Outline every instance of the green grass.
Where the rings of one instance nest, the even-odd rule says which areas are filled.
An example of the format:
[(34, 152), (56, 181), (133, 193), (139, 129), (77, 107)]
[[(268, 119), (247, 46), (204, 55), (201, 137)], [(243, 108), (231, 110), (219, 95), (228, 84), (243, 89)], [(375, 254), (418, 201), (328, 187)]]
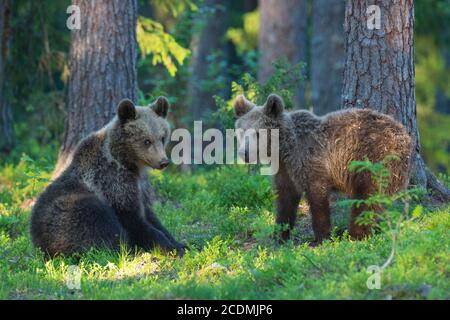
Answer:
[[(450, 236), (450, 208), (428, 209), (417, 219), (404, 222), (401, 231), (397, 256), (393, 263), (381, 276), (381, 289), (369, 290), (365, 284), (368, 278), (367, 267), (371, 265), (382, 265), (390, 251), (390, 240), (380, 233), (364, 241), (352, 241), (345, 236), (311, 249), (306, 242), (312, 237), (309, 216), (299, 213), (299, 221), (293, 242), (280, 246), (270, 238), (274, 227), (273, 200), (270, 178), (261, 176), (248, 176), (246, 166), (225, 166), (208, 171), (199, 170), (193, 174), (169, 172), (157, 173), (152, 176), (154, 186), (167, 202), (154, 206), (160, 218), (177, 239), (189, 243), (191, 250), (182, 258), (162, 254), (156, 250), (152, 252), (112, 252), (91, 250), (79, 259), (61, 257), (46, 261), (41, 253), (32, 247), (28, 230), (29, 213), (29, 199), (34, 197), (45, 187), (50, 168), (25, 158), (18, 164), (0, 167), (0, 299), (229, 299), (450, 299)], [(67, 269), (76, 264), (81, 270), (81, 290), (71, 290), (66, 285)], [(343, 209), (333, 216), (338, 228), (346, 225), (347, 213)]]

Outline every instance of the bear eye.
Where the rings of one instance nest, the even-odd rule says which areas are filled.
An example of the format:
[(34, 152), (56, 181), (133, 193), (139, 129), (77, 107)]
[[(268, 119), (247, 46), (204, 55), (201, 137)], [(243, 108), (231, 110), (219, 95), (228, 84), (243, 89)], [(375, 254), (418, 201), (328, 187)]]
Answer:
[(145, 145), (147, 146), (151, 145), (151, 141), (148, 139), (147, 138), (144, 142)]

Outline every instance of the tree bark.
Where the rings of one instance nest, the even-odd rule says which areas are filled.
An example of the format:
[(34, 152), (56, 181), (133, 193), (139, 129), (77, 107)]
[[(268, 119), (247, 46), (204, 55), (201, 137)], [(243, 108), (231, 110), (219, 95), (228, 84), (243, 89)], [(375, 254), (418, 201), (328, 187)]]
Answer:
[[(260, 16), (259, 45), (260, 56), (258, 74), (258, 81), (265, 82), (269, 77), (273, 71), (272, 63), (276, 60), (281, 58), (285, 58), (292, 64), (296, 64), (300, 62), (306, 62), (307, 58), (307, 7), (306, 0), (285, 0), (281, 1), (273, 0), (259, 0)], [(298, 91), (296, 97), (296, 104), (298, 108), (305, 107), (305, 91), (303, 85)]]
[(9, 16), (10, 12), (8, 0), (0, 0), (0, 153), (9, 153), (12, 149), (14, 145), (14, 135), (12, 113), (11, 108), (7, 101), (5, 91), (5, 67), (7, 56), (7, 46), (9, 30)]
[[(412, 0), (348, 0), (346, 6), (344, 27), (345, 37), (345, 57), (344, 79), (342, 95), (344, 107), (370, 108), (392, 116), (406, 127), (415, 145), (413, 159), (412, 183), (432, 189), (436, 197), (444, 201), (450, 201), (450, 191), (437, 181), (426, 167), (420, 155), (419, 135), (416, 118), (416, 109), (414, 67), (414, 41), (413, 37), (414, 17), (414, 5)], [(381, 28), (369, 30), (367, 23), (368, 17), (367, 10), (369, 6), (374, 4), (379, 6), (381, 14)]]
[(310, 67), (311, 75), (311, 98), (314, 113), (321, 115), (339, 109), (342, 101), (341, 94), (344, 64), (344, 32), (343, 27), (345, 7), (345, 2), (342, 0), (314, 0), (312, 3), (312, 25), (311, 48), (311, 63)]
[[(210, 59), (212, 54), (216, 52), (227, 53), (224, 36), (229, 24), (227, 10), (222, 0), (205, 0), (205, 8), (214, 12), (207, 12), (207, 17), (200, 17), (196, 22), (197, 27), (201, 29), (199, 33), (193, 37), (191, 45), (192, 58), (191, 61), (191, 80), (189, 83), (188, 90), (191, 101), (190, 104), (191, 115), (194, 120), (199, 120), (211, 114), (215, 109), (215, 104), (214, 95), (221, 94), (210, 84), (214, 81), (217, 81), (217, 77), (226, 79), (223, 68), (215, 75), (211, 74), (211, 68), (212, 62)], [(224, 86), (222, 91), (229, 89)], [(228, 57), (220, 57), (225, 60)]]
[(55, 171), (56, 176), (64, 168), (69, 157), (79, 141), (93, 131), (98, 130), (111, 120), (115, 113), (117, 104), (121, 99), (126, 98), (136, 101), (137, 97), (137, 71), (136, 67), (137, 53), (136, 33), (137, 11), (137, 0), (73, 0), (73, 4), (79, 6), (81, 11), (81, 29), (72, 31), (70, 55), (70, 75), (67, 99), (67, 117), (65, 131), (57, 165)]

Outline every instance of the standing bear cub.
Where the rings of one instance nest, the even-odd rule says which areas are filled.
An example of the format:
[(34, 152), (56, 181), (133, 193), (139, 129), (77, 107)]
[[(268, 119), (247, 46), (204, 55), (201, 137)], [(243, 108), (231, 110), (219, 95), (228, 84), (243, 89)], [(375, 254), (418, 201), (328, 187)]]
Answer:
[(137, 107), (129, 100), (125, 99), (118, 105), (117, 116), (103, 128), (87, 137), (79, 143), (68, 166), (62, 174), (45, 189), (38, 199), (32, 211), (31, 222), (31, 233), (33, 244), (52, 256), (58, 254), (70, 255), (92, 247), (118, 249), (121, 243), (146, 249), (150, 249), (157, 246), (166, 251), (176, 250), (179, 254), (183, 252), (183, 245), (177, 242), (161, 224), (151, 210), (151, 197), (146, 186), (146, 168), (164, 169), (169, 163), (164, 150), (170, 134), (169, 125), (165, 119), (170, 105), (165, 97), (161, 97), (149, 107)]
[[(364, 199), (377, 190), (369, 174), (365, 173), (349, 173), (348, 168), (351, 161), (368, 159), (373, 162), (379, 162), (389, 155), (396, 155), (400, 160), (389, 162), (390, 178), (388, 193), (392, 193), (407, 187), (409, 176), (412, 153), (411, 139), (404, 127), (389, 116), (366, 109), (349, 109), (333, 112), (321, 117), (305, 110), (286, 112), (281, 97), (270, 94), (264, 106), (257, 106), (240, 96), (235, 100), (236, 128), (246, 130), (279, 129), (279, 169), (274, 178), (274, 187), (277, 193), (277, 224), (288, 224), (291, 230), (294, 227), (298, 205), (302, 192), (306, 194), (312, 217), (312, 225), (315, 236), (315, 241), (319, 243), (330, 236), (331, 225), (330, 220), (329, 195), (331, 191), (340, 191), (353, 198)], [(352, 208), (349, 230), (349, 234), (356, 239), (362, 238), (370, 233), (370, 227), (360, 225), (355, 222), (356, 217), (367, 208), (360, 206)], [(250, 142), (240, 144), (239, 155), (248, 155)], [(281, 233), (282, 240), (289, 239), (289, 229)]]

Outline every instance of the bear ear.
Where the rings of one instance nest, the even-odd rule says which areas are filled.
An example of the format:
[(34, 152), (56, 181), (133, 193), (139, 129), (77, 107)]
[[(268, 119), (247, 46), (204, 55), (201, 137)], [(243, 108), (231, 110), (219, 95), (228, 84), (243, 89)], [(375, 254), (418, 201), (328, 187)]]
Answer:
[(268, 116), (273, 118), (277, 118), (278, 117), (283, 113), (284, 109), (284, 103), (281, 97), (275, 94), (271, 94), (267, 99), (267, 100), (263, 108), (263, 112)]
[(134, 104), (131, 100), (127, 99), (124, 99), (119, 102), (117, 110), (118, 117), (121, 123), (124, 123), (130, 120), (134, 120), (136, 117), (136, 109)]
[(160, 96), (151, 106), (151, 107), (156, 114), (161, 117), (166, 118), (168, 113), (168, 111), (170, 104), (167, 98), (163, 96)]
[(234, 103), (234, 107), (235, 115), (238, 117), (240, 117), (244, 115), (250, 111), (254, 106), (254, 104), (246, 99), (244, 95), (240, 95), (238, 96), (237, 96)]

